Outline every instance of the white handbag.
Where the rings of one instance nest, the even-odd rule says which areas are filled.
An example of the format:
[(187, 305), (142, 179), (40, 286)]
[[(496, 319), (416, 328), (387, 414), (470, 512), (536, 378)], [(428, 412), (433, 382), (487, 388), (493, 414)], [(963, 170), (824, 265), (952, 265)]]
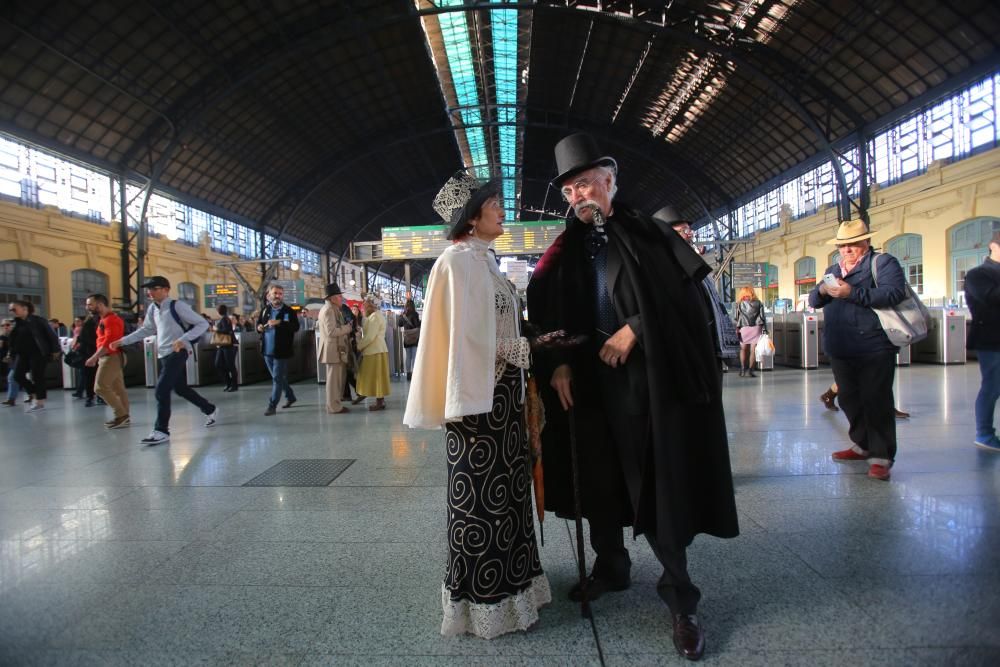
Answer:
[[(914, 344), (927, 337), (930, 318), (929, 312), (907, 281), (904, 280), (906, 298), (897, 305), (879, 308), (872, 308), (878, 317), (883, 328), (892, 344), (898, 347)], [(877, 289), (877, 257), (883, 253), (873, 253), (871, 265), (872, 278)]]

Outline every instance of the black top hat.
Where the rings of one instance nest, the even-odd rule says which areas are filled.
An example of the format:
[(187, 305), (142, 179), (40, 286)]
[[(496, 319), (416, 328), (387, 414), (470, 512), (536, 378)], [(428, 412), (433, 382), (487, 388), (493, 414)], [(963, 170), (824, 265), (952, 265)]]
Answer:
[(551, 183), (558, 188), (567, 179), (583, 171), (599, 165), (611, 167), (617, 174), (617, 162), (612, 158), (602, 154), (595, 140), (590, 135), (583, 133), (578, 133), (566, 137), (557, 143), (554, 149), (555, 157), (559, 174)]
[(139, 287), (144, 288), (156, 288), (161, 287), (166, 288), (170, 288), (170, 282), (163, 276), (151, 276)]
[(652, 214), (652, 217), (657, 219), (670, 225), (692, 224), (690, 221), (681, 217), (673, 206), (667, 205)]
[(339, 287), (337, 283), (331, 283), (326, 286), (326, 297), (328, 298), (334, 296), (343, 294), (342, 290)]
[(447, 181), (435, 197), (432, 205), (434, 209), (451, 227), (447, 235), (447, 239), (453, 239), (464, 231), (470, 218), (475, 217), (484, 203), (491, 197), (499, 193), (501, 185), (499, 179), (492, 180), (484, 184), (463, 170), (459, 170)]

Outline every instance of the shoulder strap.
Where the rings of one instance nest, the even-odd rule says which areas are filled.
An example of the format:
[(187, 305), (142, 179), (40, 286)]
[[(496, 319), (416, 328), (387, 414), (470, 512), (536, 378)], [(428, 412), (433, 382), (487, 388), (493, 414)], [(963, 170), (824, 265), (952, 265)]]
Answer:
[(878, 288), (877, 279), (877, 257), (882, 254), (872, 251), (871, 265), (871, 272), (875, 287)]
[(191, 325), (186, 325), (179, 316), (176, 311), (176, 300), (171, 300), (169, 307), (170, 312), (173, 318), (176, 322), (182, 329), (185, 333), (194, 327)]

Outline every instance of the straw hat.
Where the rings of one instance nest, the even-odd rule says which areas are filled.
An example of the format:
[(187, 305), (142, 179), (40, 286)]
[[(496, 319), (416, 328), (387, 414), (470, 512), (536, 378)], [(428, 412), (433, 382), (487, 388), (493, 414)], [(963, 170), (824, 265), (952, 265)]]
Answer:
[(868, 229), (863, 220), (858, 219), (843, 222), (839, 225), (836, 237), (828, 242), (828, 244), (835, 245), (844, 245), (870, 238), (875, 234)]

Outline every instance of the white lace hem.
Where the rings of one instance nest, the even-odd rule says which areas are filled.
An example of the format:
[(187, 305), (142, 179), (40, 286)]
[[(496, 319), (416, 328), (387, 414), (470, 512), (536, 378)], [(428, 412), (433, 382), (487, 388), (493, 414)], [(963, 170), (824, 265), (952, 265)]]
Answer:
[(543, 573), (533, 578), (526, 589), (497, 603), (475, 603), (464, 600), (451, 600), (451, 592), (442, 584), (442, 603), (444, 614), (441, 630), (442, 636), (452, 636), (468, 633), (486, 639), (491, 639), (507, 633), (519, 630), (526, 630), (538, 620), (538, 609), (551, 602), (551, 592), (547, 578)]

